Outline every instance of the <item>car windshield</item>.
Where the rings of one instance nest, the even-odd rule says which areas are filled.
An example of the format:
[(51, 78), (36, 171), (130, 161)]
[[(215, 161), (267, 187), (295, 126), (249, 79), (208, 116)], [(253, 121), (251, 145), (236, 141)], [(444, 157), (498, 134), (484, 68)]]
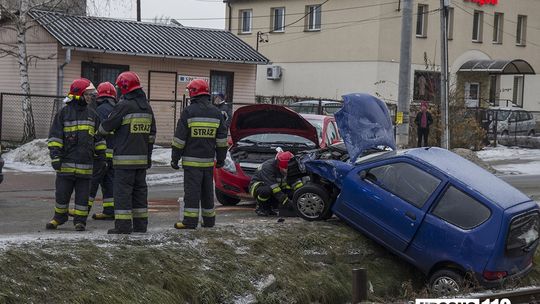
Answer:
[(276, 133), (277, 134), (270, 133), (267, 134), (259, 134), (248, 136), (240, 140), (238, 144), (244, 144), (269, 145), (290, 145), (302, 147), (303, 146), (310, 148), (313, 148), (317, 145), (304, 137), (288, 134), (284, 134)]
[(317, 133), (319, 140), (322, 138), (323, 122), (322, 120), (314, 119), (307, 119), (308, 122), (316, 128), (317, 132)]

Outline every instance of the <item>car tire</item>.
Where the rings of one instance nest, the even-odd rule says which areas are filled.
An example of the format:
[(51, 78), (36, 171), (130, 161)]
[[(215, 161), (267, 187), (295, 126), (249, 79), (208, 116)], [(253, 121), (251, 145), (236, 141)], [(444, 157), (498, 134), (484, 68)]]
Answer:
[(535, 130), (531, 130), (528, 132), (528, 136), (530, 137), (534, 137), (535, 135)]
[(332, 215), (330, 198), (325, 188), (319, 185), (312, 183), (308, 183), (295, 192), (293, 198), (293, 206), (298, 216), (308, 221), (316, 221), (325, 220), (331, 217)]
[(215, 189), (215, 194), (217, 199), (219, 203), (225, 206), (233, 206), (238, 204), (241, 200), (241, 199), (229, 196), (225, 194), (217, 189)]
[(464, 283), (464, 276), (459, 272), (453, 269), (446, 268), (437, 271), (432, 274), (429, 280), (429, 288), (432, 294), (437, 297), (446, 296), (450, 295), (457, 294), (463, 291)]
[(508, 136), (509, 134), (510, 133), (506, 130), (504, 130), (503, 132), (502, 130), (501, 136)]

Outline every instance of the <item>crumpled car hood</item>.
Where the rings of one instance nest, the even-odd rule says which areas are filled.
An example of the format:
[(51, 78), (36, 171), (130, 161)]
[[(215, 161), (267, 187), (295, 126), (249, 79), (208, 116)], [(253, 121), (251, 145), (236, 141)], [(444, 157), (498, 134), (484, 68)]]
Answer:
[(349, 153), (350, 159), (352, 163), (367, 151), (382, 146), (388, 147), (394, 150), (396, 149), (393, 127), (390, 115), (385, 103), (379, 99), (368, 94), (360, 93), (354, 93), (343, 96), (344, 103), (342, 108), (334, 115), (341, 135)]

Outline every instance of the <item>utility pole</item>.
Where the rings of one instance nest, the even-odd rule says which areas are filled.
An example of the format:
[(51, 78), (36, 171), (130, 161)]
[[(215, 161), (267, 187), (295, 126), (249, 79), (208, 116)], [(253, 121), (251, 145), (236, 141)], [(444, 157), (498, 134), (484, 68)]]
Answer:
[(409, 135), (409, 120), (410, 98), (411, 72), (412, 31), (413, 11), (413, 0), (403, 0), (402, 14), (401, 42), (399, 76), (398, 103), (398, 112), (396, 116), (397, 130), (397, 138), (396, 142), (398, 147), (405, 147), (408, 145)]
[(137, 0), (137, 21), (140, 22), (141, 20), (141, 0)]
[(448, 8), (450, 0), (440, 0), (441, 9), (440, 7), (441, 50), (441, 115), (443, 127), (442, 142), (441, 144), (443, 148), (450, 149), (449, 136), (449, 92), (448, 69)]

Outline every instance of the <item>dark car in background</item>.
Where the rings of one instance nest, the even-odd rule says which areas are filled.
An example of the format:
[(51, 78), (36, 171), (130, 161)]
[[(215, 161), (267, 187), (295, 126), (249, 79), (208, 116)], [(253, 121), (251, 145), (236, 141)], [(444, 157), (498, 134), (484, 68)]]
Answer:
[(291, 109), (298, 113), (305, 114), (333, 115), (342, 107), (342, 103), (337, 101), (319, 100), (307, 100), (296, 102), (287, 106)]

